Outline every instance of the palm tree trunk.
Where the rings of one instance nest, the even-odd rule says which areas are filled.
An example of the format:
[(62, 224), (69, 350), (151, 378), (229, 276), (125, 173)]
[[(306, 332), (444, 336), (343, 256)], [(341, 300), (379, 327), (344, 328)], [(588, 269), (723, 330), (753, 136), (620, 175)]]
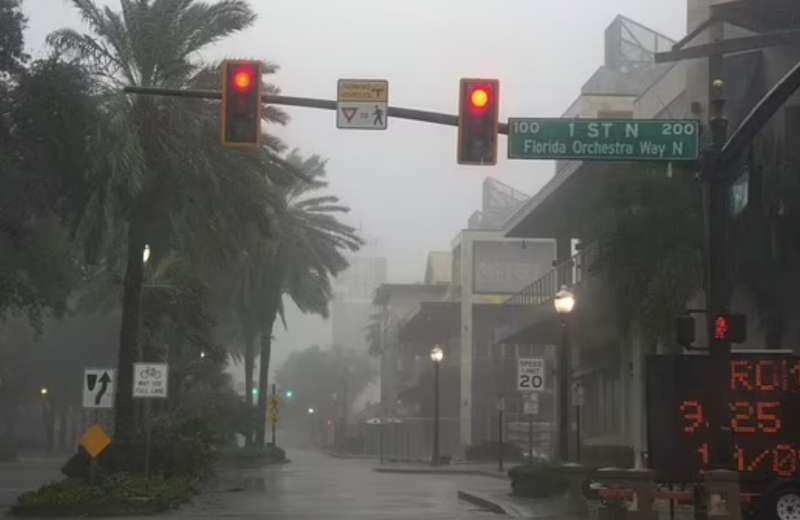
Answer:
[(254, 405), (255, 404), (253, 396), (254, 382), (255, 342), (255, 334), (250, 331), (247, 331), (245, 339), (244, 366), (245, 374), (245, 402), (250, 405)]
[[(254, 406), (254, 395), (253, 397), (254, 382), (253, 378), (254, 372), (255, 350), (255, 335), (251, 329), (245, 330), (245, 351), (244, 355), (245, 375), (245, 402), (250, 406)], [(247, 446), (253, 446), (254, 432), (251, 428), (247, 433), (245, 441)]]
[(118, 376), (117, 389), (115, 393), (115, 429), (114, 436), (117, 441), (132, 439), (136, 433), (136, 426), (134, 404), (132, 395), (133, 381), (133, 365), (138, 358), (141, 312), (141, 300), (144, 270), (142, 254), (144, 243), (138, 220), (134, 217), (129, 225), (127, 261), (124, 285), (122, 316), (117, 372)]
[(265, 445), (266, 427), (266, 417), (268, 397), (268, 377), (271, 354), (272, 332), (278, 311), (277, 304), (268, 313), (264, 323), (264, 328), (261, 334), (261, 343), (259, 373), (259, 388), (256, 431), (256, 446), (261, 447)]

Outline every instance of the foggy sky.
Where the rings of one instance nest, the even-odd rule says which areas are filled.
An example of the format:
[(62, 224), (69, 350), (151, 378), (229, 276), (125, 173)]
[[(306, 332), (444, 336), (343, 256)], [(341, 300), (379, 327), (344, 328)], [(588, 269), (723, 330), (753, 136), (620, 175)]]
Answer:
[[(289, 95), (335, 99), (337, 78), (388, 78), (391, 105), (456, 113), (459, 77), (497, 77), (501, 84), (501, 120), (511, 116), (559, 117), (578, 95), (581, 84), (603, 63), (603, 30), (619, 13), (677, 40), (685, 33), (686, 0), (251, 0), (260, 17), (254, 27), (207, 51), (201, 58), (211, 61), (231, 57), (268, 59), (282, 66), (280, 72), (269, 79)], [(481, 206), (481, 183), (488, 174), (531, 195), (553, 175), (552, 162), (505, 161), (506, 137), (499, 138), (500, 159), (496, 167), (468, 167), (456, 165), (456, 129), (390, 118), (388, 131), (367, 132), (336, 130), (334, 112), (287, 107), (292, 122), (285, 128), (269, 129), (306, 153), (317, 153), (329, 159), (329, 174), (332, 190), (353, 209), (348, 222), (362, 228), (366, 235), (380, 239), (389, 262), (389, 275), (392, 282), (421, 282), (428, 250), (446, 250), (471, 213)], [(80, 26), (80, 21), (67, 0), (24, 0), (24, 8), (29, 17), (28, 46), (35, 56), (44, 53), (44, 35), (61, 26)], [(289, 334), (278, 333), (278, 363), (287, 347), (302, 348), (311, 343), (327, 344), (330, 334), (318, 319), (289, 317), (295, 322)], [(117, 0), (104, 0), (97, 3), (118, 7)]]

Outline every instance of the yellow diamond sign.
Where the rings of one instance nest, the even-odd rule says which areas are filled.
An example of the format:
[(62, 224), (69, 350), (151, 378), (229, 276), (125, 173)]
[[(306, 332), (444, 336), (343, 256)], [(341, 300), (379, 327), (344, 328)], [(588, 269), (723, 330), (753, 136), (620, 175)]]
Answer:
[(111, 438), (106, 433), (101, 426), (96, 424), (89, 428), (80, 440), (80, 444), (92, 458), (95, 458), (101, 454), (111, 443)]

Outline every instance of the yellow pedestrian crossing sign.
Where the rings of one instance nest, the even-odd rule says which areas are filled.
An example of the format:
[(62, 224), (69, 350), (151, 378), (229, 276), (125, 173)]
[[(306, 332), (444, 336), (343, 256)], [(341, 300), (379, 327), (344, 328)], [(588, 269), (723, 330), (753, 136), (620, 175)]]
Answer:
[(280, 401), (277, 397), (273, 397), (270, 401), (269, 410), (271, 424), (275, 424), (278, 422), (279, 416)]

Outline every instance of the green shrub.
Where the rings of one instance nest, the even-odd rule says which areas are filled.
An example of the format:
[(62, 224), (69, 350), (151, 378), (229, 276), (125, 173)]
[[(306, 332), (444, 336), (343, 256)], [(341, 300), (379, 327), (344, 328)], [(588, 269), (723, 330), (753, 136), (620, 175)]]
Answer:
[(71, 479), (67, 479), (63, 481), (49, 484), (42, 486), (39, 490), (25, 493), (18, 497), (17, 502), (17, 506), (30, 507), (46, 506), (55, 507), (67, 507), (86, 503), (98, 500), (103, 498), (103, 493), (100, 487), (96, 486), (92, 486), (82, 481)]
[(115, 474), (102, 480), (99, 486), (104, 494), (123, 499), (146, 497), (157, 500), (162, 506), (172, 508), (188, 501), (194, 492), (189, 480), (185, 478), (166, 478), (157, 476), (147, 479), (141, 475)]
[(98, 484), (90, 484), (83, 480), (71, 479), (45, 485), (38, 490), (21, 495), (12, 510), (17, 515), (50, 515), (54, 514), (75, 515), (98, 514), (104, 515), (132, 513), (140, 513), (144, 511), (159, 511), (174, 508), (190, 500), (193, 490), (188, 479), (154, 477), (148, 480), (143, 477), (123, 474), (114, 474), (99, 480)]
[(536, 459), (531, 462), (511, 468), (508, 473), (512, 481), (512, 491), (514, 495), (535, 498), (550, 497), (564, 492), (568, 489), (569, 482), (559, 470), (544, 459)]

